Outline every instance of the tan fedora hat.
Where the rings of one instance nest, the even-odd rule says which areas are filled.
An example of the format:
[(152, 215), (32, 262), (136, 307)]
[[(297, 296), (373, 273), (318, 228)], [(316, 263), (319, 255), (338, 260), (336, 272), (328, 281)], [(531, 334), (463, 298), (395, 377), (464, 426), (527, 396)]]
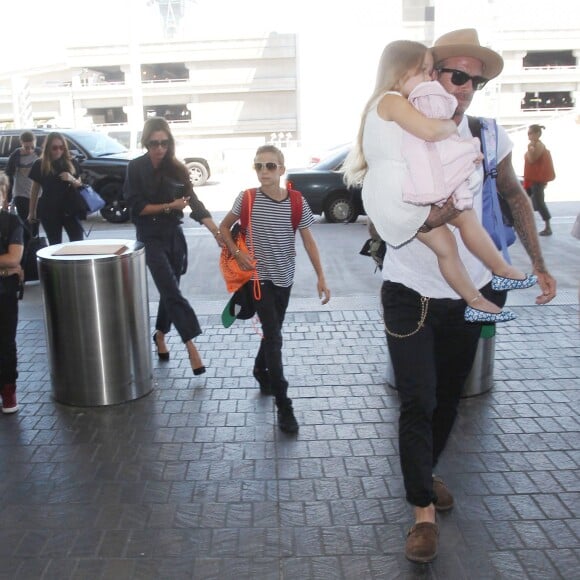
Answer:
[(436, 40), (431, 50), (436, 64), (450, 57), (472, 57), (480, 60), (483, 64), (483, 76), (488, 79), (492, 79), (498, 76), (501, 72), (504, 65), (502, 57), (494, 51), (480, 45), (477, 32), (474, 28), (463, 29), (455, 30), (443, 35)]

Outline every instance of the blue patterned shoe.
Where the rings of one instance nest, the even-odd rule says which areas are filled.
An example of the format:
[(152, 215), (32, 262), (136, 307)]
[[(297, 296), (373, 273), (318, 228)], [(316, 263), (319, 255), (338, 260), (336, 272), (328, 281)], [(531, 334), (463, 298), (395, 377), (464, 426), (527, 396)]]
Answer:
[(515, 319), (516, 315), (512, 311), (505, 309), (498, 313), (491, 313), (479, 310), (467, 305), (464, 315), (464, 319), (468, 322), (479, 323), (493, 323), (510, 321)]
[(502, 277), (494, 274), (491, 283), (492, 289), (496, 291), (512, 290), (517, 289), (524, 289), (532, 286), (537, 283), (537, 276), (532, 274), (527, 276), (525, 279), (521, 280)]

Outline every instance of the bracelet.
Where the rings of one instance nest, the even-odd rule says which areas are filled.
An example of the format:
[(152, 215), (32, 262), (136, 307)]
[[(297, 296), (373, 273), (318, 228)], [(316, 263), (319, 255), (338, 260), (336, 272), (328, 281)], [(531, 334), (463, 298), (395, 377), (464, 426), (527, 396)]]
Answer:
[(214, 237), (217, 237), (222, 235), (220, 231), (219, 230), (215, 232), (217, 233), (214, 233)]
[(241, 250), (239, 249), (241, 248), (237, 248), (235, 252), (232, 254), (235, 256), (239, 255)]

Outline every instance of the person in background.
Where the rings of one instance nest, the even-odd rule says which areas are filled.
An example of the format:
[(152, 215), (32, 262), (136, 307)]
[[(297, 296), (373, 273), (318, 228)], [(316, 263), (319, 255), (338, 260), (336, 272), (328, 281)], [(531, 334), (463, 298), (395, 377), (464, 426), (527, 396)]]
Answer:
[(545, 202), (545, 193), (546, 183), (537, 182), (528, 177), (529, 175), (530, 166), (540, 159), (546, 150), (545, 144), (541, 141), (542, 130), (546, 127), (536, 124), (529, 125), (528, 133), (529, 143), (524, 158), (524, 177), (526, 189), (532, 200), (534, 209), (539, 212), (545, 223), (544, 229), (538, 233), (541, 236), (551, 236), (553, 232), (550, 225), (551, 214)]
[(197, 376), (207, 372), (193, 339), (200, 335), (202, 331), (195, 312), (179, 288), (180, 277), (187, 271), (187, 245), (182, 228), (183, 211), (188, 205), (191, 209), (191, 217), (207, 228), (221, 247), (221, 235), (210, 214), (194, 192), (187, 169), (175, 156), (175, 141), (167, 121), (161, 117), (153, 117), (146, 121), (142, 131), (141, 144), (148, 151), (128, 164), (124, 192), (136, 230), (136, 239), (145, 245), (146, 262), (160, 296), (153, 340), (159, 360), (166, 361), (170, 356), (165, 339), (173, 323), (186, 347), (193, 374)]
[[(316, 273), (318, 294), (324, 305), (330, 300), (330, 291), (327, 286), (317, 246), (309, 226), (315, 222), (310, 208), (299, 192), (290, 192), (279, 185), (285, 170), (283, 153), (273, 145), (265, 145), (258, 148), (254, 160), (254, 166), (260, 186), (255, 192), (255, 198), (252, 204), (246, 240), (250, 254), (239, 250), (233, 240), (230, 228), (240, 219), (245, 196), (250, 192), (241, 192), (236, 199), (231, 210), (219, 225), (226, 246), (244, 270), (256, 270), (255, 279), (259, 281), (259, 294), (254, 293), (255, 308), (261, 323), (263, 335), (254, 364), (253, 374), (260, 386), (261, 394), (274, 394), (279, 426), (281, 431), (292, 434), (298, 432), (299, 426), (294, 414), (292, 401), (287, 394), (289, 384), (284, 375), (282, 359), (282, 328), (290, 297), (296, 267), (295, 235), (293, 208), (300, 206), (301, 214), (295, 223), (300, 234), (306, 251)], [(291, 196), (301, 201), (292, 202)]]
[(80, 167), (70, 154), (66, 140), (63, 135), (57, 132), (51, 132), (45, 140), (41, 157), (34, 162), (30, 170), (29, 176), (33, 183), (31, 188), (28, 221), (34, 223), (38, 218), (45, 232), (50, 245), (62, 243), (62, 231), (65, 230), (70, 241), (79, 241), (83, 240), (84, 232), (79, 217), (77, 197), (79, 197), (78, 190), (82, 185), (80, 174)]
[(2, 402), (2, 414), (11, 414), (17, 412), (19, 408), (16, 397), (17, 361), (17, 353), (16, 336), (18, 320), (18, 296), (20, 285), (22, 281), (22, 271), (20, 265), (23, 252), (23, 226), (19, 217), (5, 211), (9, 188), (9, 179), (6, 174), (0, 171), (0, 323), (0, 395)]
[(30, 200), (30, 195), (33, 183), (29, 176), (30, 171), (34, 163), (40, 156), (41, 150), (36, 147), (36, 139), (34, 135), (31, 131), (24, 131), (20, 136), (20, 147), (13, 151), (8, 160), (6, 168), (6, 173), (10, 180), (10, 184), (8, 200), (13, 203), (20, 218), (24, 221), (28, 219)]

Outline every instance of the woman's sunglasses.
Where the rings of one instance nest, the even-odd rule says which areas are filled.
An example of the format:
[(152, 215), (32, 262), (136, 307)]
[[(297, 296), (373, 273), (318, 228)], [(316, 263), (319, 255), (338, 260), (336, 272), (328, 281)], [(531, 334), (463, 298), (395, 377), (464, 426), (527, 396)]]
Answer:
[(64, 145), (51, 145), (50, 149), (53, 151), (57, 151), (62, 150), (64, 151), (65, 148)]
[(168, 140), (150, 140), (147, 144), (148, 148), (152, 149), (160, 147), (166, 149), (169, 147), (170, 141)]
[(269, 171), (273, 171), (282, 166), (278, 164), (273, 162), (259, 163), (261, 162), (255, 162), (254, 165), (254, 170), (256, 171), (260, 171), (264, 169), (266, 169)]
[(461, 86), (468, 82), (468, 81), (472, 81), (472, 84), (475, 91), (483, 89), (489, 80), (484, 77), (480, 76), (472, 76), (462, 71), (456, 69), (444, 68), (437, 68), (436, 70), (440, 72), (451, 73), (451, 81), (453, 85), (457, 86)]

